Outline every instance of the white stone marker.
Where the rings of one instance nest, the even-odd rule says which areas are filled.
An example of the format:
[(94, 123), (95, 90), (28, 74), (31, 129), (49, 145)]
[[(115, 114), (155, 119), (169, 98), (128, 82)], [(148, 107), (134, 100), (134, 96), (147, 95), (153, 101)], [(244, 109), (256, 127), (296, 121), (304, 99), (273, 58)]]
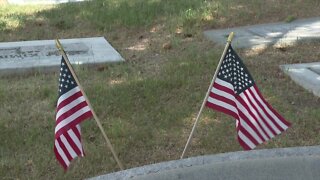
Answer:
[(281, 65), (280, 68), (287, 74), (291, 77), (293, 81), (294, 81), (301, 86), (310, 91), (315, 95), (319, 97), (320, 97), (320, 62), (315, 62), (317, 63), (294, 64)]
[[(32, 41), (10, 42), (0, 43), (0, 73), (8, 73), (13, 72), (13, 73), (29, 71), (34, 70), (49, 69), (51, 67), (56, 67), (60, 66), (61, 55), (56, 47), (54, 40), (41, 40), (39, 41)], [(120, 54), (108, 43), (104, 37), (96, 37), (92, 38), (68, 39), (61, 39), (60, 41), (64, 48), (72, 64), (100, 64), (104, 63), (124, 61)]]
[(291, 45), (301, 40), (309, 40), (320, 39), (320, 17), (316, 17), (314, 18), (302, 19), (293, 21), (289, 23), (285, 22), (274, 23), (245, 26), (226, 29), (217, 29), (205, 31), (204, 34), (207, 38), (219, 44), (224, 45), (228, 36), (230, 32), (234, 32), (235, 36), (232, 42), (234, 48), (264, 48), (270, 46), (276, 46)]

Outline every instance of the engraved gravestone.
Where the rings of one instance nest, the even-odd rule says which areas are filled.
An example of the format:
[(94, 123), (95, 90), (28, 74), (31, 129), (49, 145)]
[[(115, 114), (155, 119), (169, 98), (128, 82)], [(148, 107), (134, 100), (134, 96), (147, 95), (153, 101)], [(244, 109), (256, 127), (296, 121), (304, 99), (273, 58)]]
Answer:
[[(52, 67), (58, 67), (60, 64), (61, 55), (56, 47), (54, 40), (43, 40), (39, 41), (10, 42), (0, 43), (0, 73), (3, 74), (31, 71), (32, 70), (52, 69)], [(67, 54), (69, 59), (72, 64), (99, 64), (103, 63), (125, 61), (116, 50), (106, 41), (104, 37), (95, 37), (93, 38), (67, 39), (60, 40)]]
[[(1, 48), (0, 51), (0, 60), (4, 60), (8, 61), (13, 60), (19, 60), (17, 59), (29, 61), (34, 59), (37, 57), (48, 56), (46, 57), (53, 56), (58, 56), (60, 55), (58, 51), (56, 49), (55, 45), (44, 45), (40, 46), (31, 46), (19, 47)], [(67, 51), (69, 55), (92, 54), (92, 52), (90, 52), (88, 47), (81, 43), (71, 43), (66, 46), (65, 50)]]

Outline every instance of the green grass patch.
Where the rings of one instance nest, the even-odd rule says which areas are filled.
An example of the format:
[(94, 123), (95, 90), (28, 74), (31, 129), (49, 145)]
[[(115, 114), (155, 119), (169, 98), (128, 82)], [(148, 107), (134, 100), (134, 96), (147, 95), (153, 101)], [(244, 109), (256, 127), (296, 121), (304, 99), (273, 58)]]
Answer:
[[(221, 0), (216, 1), (182, 0), (98, 0), (89, 2), (66, 4), (51, 6), (20, 6), (4, 5), (0, 6), (0, 41), (8, 41), (105, 36), (127, 61), (119, 64), (110, 64), (97, 68), (75, 67), (75, 70), (121, 161), (128, 168), (179, 158), (181, 154), (223, 49), (223, 47), (215, 46), (202, 37), (202, 30), (209, 28), (222, 28), (242, 25), (281, 21), (288, 21), (289, 17), (301, 18), (320, 15), (318, 10), (319, 2), (315, 0), (305, 1), (285, 1)], [(86, 157), (74, 160), (69, 170), (65, 173), (55, 159), (53, 151), (55, 109), (57, 96), (58, 72), (49, 74), (38, 73), (20, 76), (0, 77), (0, 176), (4, 179), (81, 179), (119, 170), (115, 161), (93, 119), (82, 123), (83, 140)], [(278, 69), (280, 64), (318, 61), (320, 57), (318, 40), (310, 43), (302, 43), (281, 50), (270, 48), (260, 51), (239, 51), (260, 89), (268, 101), (294, 125), (287, 132), (258, 148), (272, 148), (311, 145), (316, 145), (320, 143), (318, 135), (320, 130), (319, 117), (320, 111), (318, 107), (319, 99), (295, 84)], [(187, 155), (192, 156), (242, 150), (237, 141), (234, 121), (231, 117), (205, 108)]]

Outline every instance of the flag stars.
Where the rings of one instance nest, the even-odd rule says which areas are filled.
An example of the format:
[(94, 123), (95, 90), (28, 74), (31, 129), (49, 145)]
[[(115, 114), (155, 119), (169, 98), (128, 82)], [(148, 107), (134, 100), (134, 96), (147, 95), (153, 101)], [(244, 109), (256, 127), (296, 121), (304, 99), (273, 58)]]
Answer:
[[(219, 80), (214, 82), (225, 88), (219, 88), (219, 91), (213, 91), (209, 96), (213, 99), (207, 100), (207, 106), (211, 108), (227, 114), (232, 111), (236, 118), (236, 125), (238, 132), (238, 140), (245, 149), (252, 149), (262, 142), (257, 142), (256, 137), (263, 142), (285, 130), (288, 126), (289, 122), (285, 121), (280, 115), (274, 116), (274, 110), (268, 105), (260, 94), (258, 90), (254, 85), (254, 81), (247, 69), (240, 58), (232, 48), (230, 44), (222, 64), (228, 66), (226, 67), (219, 68), (217, 73)], [(276, 132), (268, 125), (261, 125), (260, 122), (265, 123), (269, 122), (274, 123), (275, 127), (286, 127)], [(220, 96), (224, 96), (221, 92), (228, 94), (228, 97), (224, 98), (219, 98)], [(245, 123), (240, 123), (244, 118), (249, 119), (248, 121), (244, 120)], [(260, 112), (264, 113), (263, 118), (261, 114), (256, 114)], [(259, 99), (259, 104), (253, 101)], [(219, 87), (214, 85), (215, 89)], [(228, 98), (233, 95), (235, 97)]]
[(62, 60), (61, 65), (59, 81), (59, 93), (60, 95), (63, 94), (68, 91), (77, 86), (77, 84), (74, 79), (68, 66), (64, 60)]
[(220, 78), (228, 82), (233, 85), (234, 88), (236, 93), (240, 93), (242, 92), (249, 87), (254, 83), (251, 77), (248, 73), (246, 69), (243, 64), (239, 58), (234, 52), (232, 49), (228, 49), (228, 51), (226, 55), (218, 72), (218, 78)]

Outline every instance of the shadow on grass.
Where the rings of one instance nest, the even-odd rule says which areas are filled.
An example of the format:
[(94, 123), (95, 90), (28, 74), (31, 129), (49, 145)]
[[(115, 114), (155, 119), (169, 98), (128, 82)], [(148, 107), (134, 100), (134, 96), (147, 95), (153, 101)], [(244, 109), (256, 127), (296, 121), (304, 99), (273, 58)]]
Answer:
[[(162, 66), (158, 75), (149, 75), (141, 74), (139, 68), (127, 62), (119, 65), (115, 65), (107, 71), (102, 72), (82, 71), (76, 71), (84, 88), (90, 99), (112, 143), (126, 167), (132, 167), (167, 160), (177, 159), (180, 155), (189, 132), (187, 128), (191, 129), (194, 117), (200, 106), (216, 64), (212, 60), (218, 60), (217, 55), (206, 56), (206, 50), (190, 48), (184, 52), (194, 51), (181, 55), (181, 59), (174, 59)], [(68, 173), (64, 173), (57, 163), (52, 152), (54, 128), (54, 106), (56, 99), (57, 76), (48, 75), (43, 77), (34, 77), (1, 80), (1, 114), (6, 118), (1, 118), (0, 125), (1, 132), (0, 141), (4, 144), (0, 146), (1, 162), (5, 167), (1, 169), (1, 176), (10, 178), (14, 177), (36, 179), (80, 179), (107, 172), (118, 170), (110, 152), (107, 148), (98, 129), (93, 121), (86, 121), (82, 124), (83, 130), (83, 138), (87, 157), (73, 163)], [(15, 29), (6, 29), (0, 32), (0, 40), (24, 40), (64, 38), (103, 35), (108, 31), (115, 31), (116, 27), (134, 28), (138, 26), (146, 27), (156, 23), (178, 17), (186, 12), (193, 13), (189, 9), (200, 8), (201, 1), (180, 1), (184, 5), (179, 6), (171, 5), (179, 1), (146, 1), (139, 0), (134, 3), (127, 1), (118, 1), (110, 2), (98, 0), (91, 3), (67, 4), (29, 14), (9, 15), (21, 24)], [(234, 131), (232, 121), (223, 121), (231, 118), (225, 116), (220, 122), (214, 119), (215, 113), (203, 117), (202, 132), (198, 131), (199, 135), (191, 144), (197, 147), (192, 150), (192, 154), (199, 154), (240, 149), (233, 135), (225, 136), (229, 132)], [(286, 94), (291, 93), (296, 102), (301, 102), (296, 94), (301, 91), (286, 91), (294, 86), (289, 84), (286, 78), (279, 81), (276, 73), (270, 73), (270, 65), (261, 71), (261, 62), (268, 62), (273, 59), (277, 60), (275, 56), (265, 61), (251, 61), (255, 74), (261, 74), (258, 79), (266, 87), (271, 84), (268, 94), (274, 94), (273, 86), (279, 89), (277, 93), (282, 92), (283, 96), (274, 96), (280, 100), (279, 106), (285, 108), (282, 112), (292, 113), (294, 118), (293, 108), (300, 109), (299, 114), (303, 113), (310, 104), (316, 106), (316, 102), (309, 96), (308, 102), (296, 107), (290, 104)], [(306, 138), (299, 141), (292, 137), (294, 133), (289, 134), (292, 140), (287, 143), (291, 145), (308, 144), (303, 141), (310, 138), (310, 133), (316, 134), (317, 131), (300, 129), (305, 133)], [(119, 79), (123, 79), (122, 83), (113, 85), (109, 82)], [(307, 120), (317, 119), (317, 110)], [(304, 127), (320, 127), (311, 123)], [(270, 81), (263, 80), (269, 76)], [(206, 139), (200, 140), (200, 135)], [(279, 61), (270, 61), (275, 64)], [(281, 62), (286, 58), (282, 57)]]
[[(110, 1), (104, 0), (94, 0), (96, 1), (62, 4), (55, 6), (49, 6), (45, 7), (41, 6), (26, 6), (26, 9), (30, 9), (30, 13), (19, 12), (18, 8), (10, 5), (2, 9), (4, 15), (6, 11), (18, 12), (13, 14), (6, 14), (5, 18), (0, 20), (0, 41), (26, 40), (54, 39), (58, 37), (65, 38), (72, 37), (93, 36), (100, 35), (108, 31), (117, 31), (118, 28), (134, 28), (149, 27), (157, 23), (179, 22), (183, 23), (189, 21), (193, 21), (200, 12), (199, 9), (204, 8), (204, 3), (195, 0), (177, 1), (161, 0), (163, 1), (152, 1), (138, 0), (134, 1), (120, 0), (114, 0)], [(17, 23), (14, 27), (10, 27), (9, 21)], [(175, 28), (180, 24), (174, 24)]]

